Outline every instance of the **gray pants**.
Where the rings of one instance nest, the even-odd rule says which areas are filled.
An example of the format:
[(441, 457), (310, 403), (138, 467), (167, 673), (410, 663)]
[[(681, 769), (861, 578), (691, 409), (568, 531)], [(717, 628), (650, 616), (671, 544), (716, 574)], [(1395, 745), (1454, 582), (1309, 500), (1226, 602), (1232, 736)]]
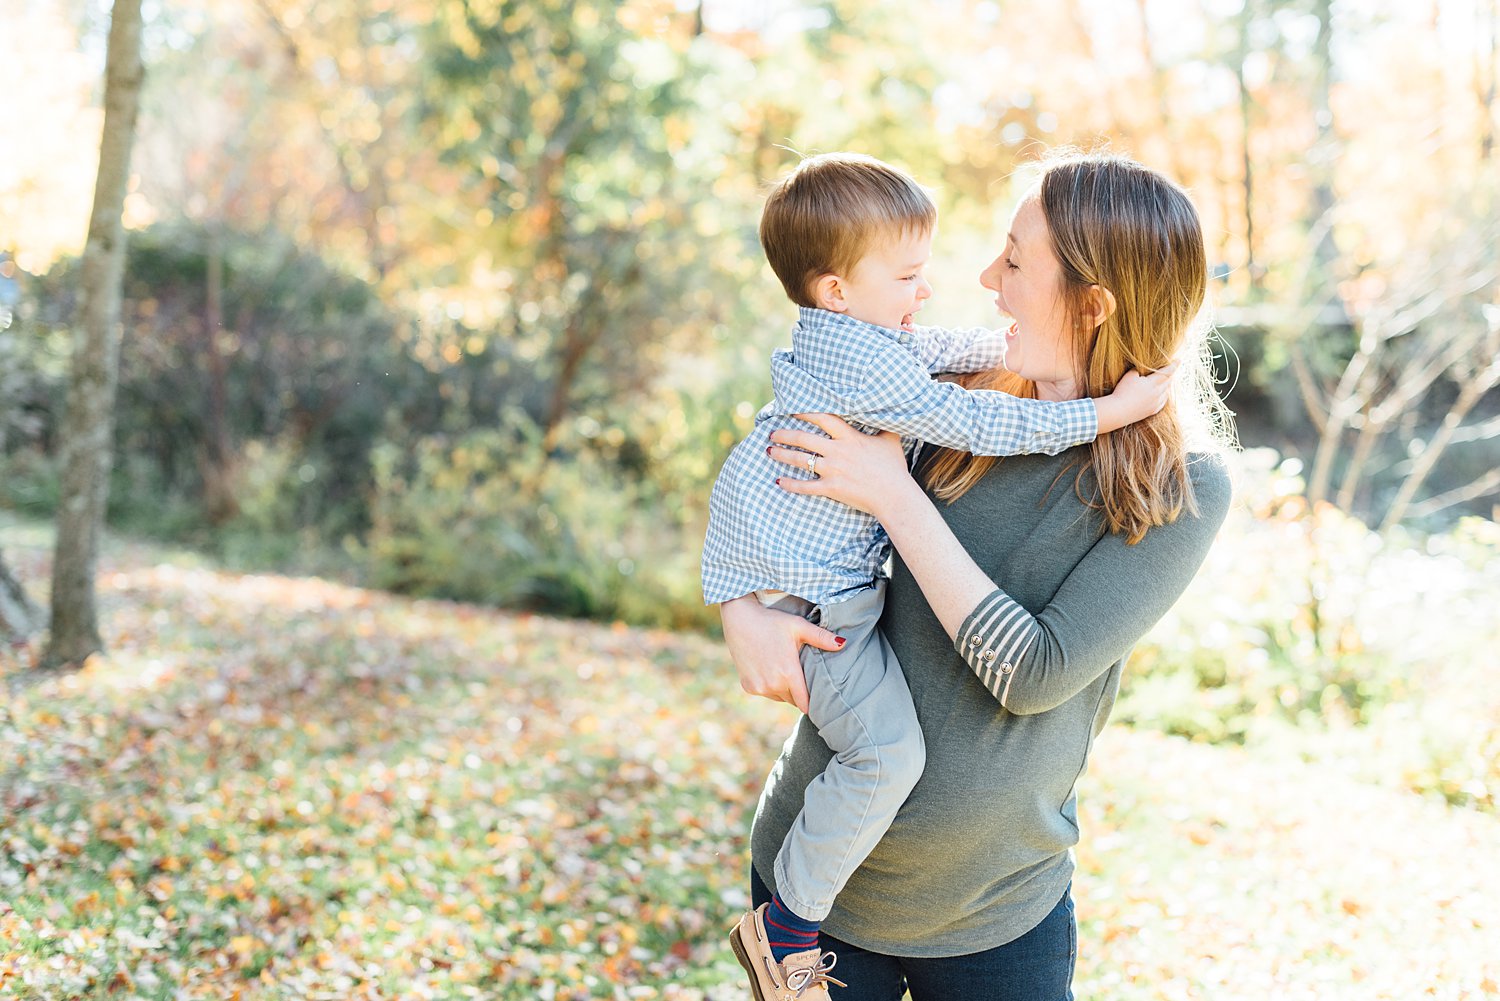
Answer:
[(876, 580), (874, 586), (840, 602), (816, 606), (789, 594), (773, 606), (796, 612), (847, 640), (843, 648), (834, 654), (803, 646), (801, 658), (809, 695), (809, 718), (834, 755), (824, 772), (807, 785), (803, 808), (795, 819), (776, 858), (774, 872), (779, 897), (793, 912), (808, 920), (822, 921), (828, 914), (839, 891), (880, 840), (921, 775), (925, 764), (925, 746), (905, 678), (895, 655), (877, 627), (883, 609), (886, 580)]

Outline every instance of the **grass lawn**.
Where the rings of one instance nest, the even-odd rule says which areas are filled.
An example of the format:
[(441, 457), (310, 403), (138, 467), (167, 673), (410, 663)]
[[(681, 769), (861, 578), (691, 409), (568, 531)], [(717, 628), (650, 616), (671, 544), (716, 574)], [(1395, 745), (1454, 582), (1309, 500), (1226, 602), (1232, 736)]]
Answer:
[[(106, 549), (101, 585), (111, 651), (76, 673), (36, 680), (23, 671), (31, 650), (0, 651), (0, 998), (270, 998), (737, 999), (747, 996), (723, 932), (745, 902), (746, 830), (761, 776), (793, 719), (792, 710), (742, 695), (719, 645), (702, 638), (503, 613), (454, 603), (413, 601), (311, 579), (226, 574), (183, 555), (119, 542)], [(1079, 998), (1396, 999), (1500, 997), (1500, 821), (1311, 767), (1116, 727), (1100, 740), (1081, 797)], [(46, 533), (13, 526), (0, 531), (11, 565), (34, 587), (46, 575)]]

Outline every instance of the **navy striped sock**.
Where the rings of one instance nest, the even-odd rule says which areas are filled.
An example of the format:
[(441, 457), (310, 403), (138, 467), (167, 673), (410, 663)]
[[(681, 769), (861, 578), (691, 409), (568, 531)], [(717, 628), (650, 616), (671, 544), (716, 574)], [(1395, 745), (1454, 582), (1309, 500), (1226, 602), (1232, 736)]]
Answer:
[(820, 922), (803, 919), (785, 906), (777, 894), (773, 896), (765, 915), (768, 942), (774, 959), (779, 963), (788, 955), (817, 947)]

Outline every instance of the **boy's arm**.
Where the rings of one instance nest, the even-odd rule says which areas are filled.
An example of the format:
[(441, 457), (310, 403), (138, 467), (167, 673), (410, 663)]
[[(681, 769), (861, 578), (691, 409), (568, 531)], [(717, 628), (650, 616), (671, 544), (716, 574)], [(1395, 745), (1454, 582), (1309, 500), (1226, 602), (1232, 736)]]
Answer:
[(1144, 375), (1133, 369), (1124, 373), (1110, 396), (1095, 398), (1100, 434), (1115, 430), (1155, 414), (1164, 407), (1170, 394), (1172, 376), (1179, 363), (1173, 363), (1149, 375)]
[(929, 326), (916, 326), (914, 331), (918, 356), (929, 374), (977, 372), (995, 368), (1002, 362), (1005, 352), (1005, 337), (1003, 332), (981, 327), (955, 330)]
[(851, 408), (851, 416), (864, 427), (885, 430), (978, 455), (1055, 454), (1159, 411), (1167, 399), (1172, 368), (1166, 368), (1148, 377), (1129, 372), (1109, 397), (1056, 402), (1025, 399), (990, 390), (967, 390), (953, 383), (925, 380), (915, 394), (903, 398), (895, 391), (885, 402), (867, 398), (860, 407)]

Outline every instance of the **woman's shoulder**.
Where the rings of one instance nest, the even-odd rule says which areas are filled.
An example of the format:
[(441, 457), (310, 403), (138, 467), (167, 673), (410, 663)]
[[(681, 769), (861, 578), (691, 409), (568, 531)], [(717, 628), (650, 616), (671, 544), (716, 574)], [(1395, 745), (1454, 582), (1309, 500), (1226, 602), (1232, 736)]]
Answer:
[(1226, 517), (1232, 500), (1233, 490), (1232, 478), (1225, 454), (1218, 451), (1190, 452), (1187, 458), (1188, 472), (1198, 510), (1198, 520), (1211, 525), (1215, 531)]

